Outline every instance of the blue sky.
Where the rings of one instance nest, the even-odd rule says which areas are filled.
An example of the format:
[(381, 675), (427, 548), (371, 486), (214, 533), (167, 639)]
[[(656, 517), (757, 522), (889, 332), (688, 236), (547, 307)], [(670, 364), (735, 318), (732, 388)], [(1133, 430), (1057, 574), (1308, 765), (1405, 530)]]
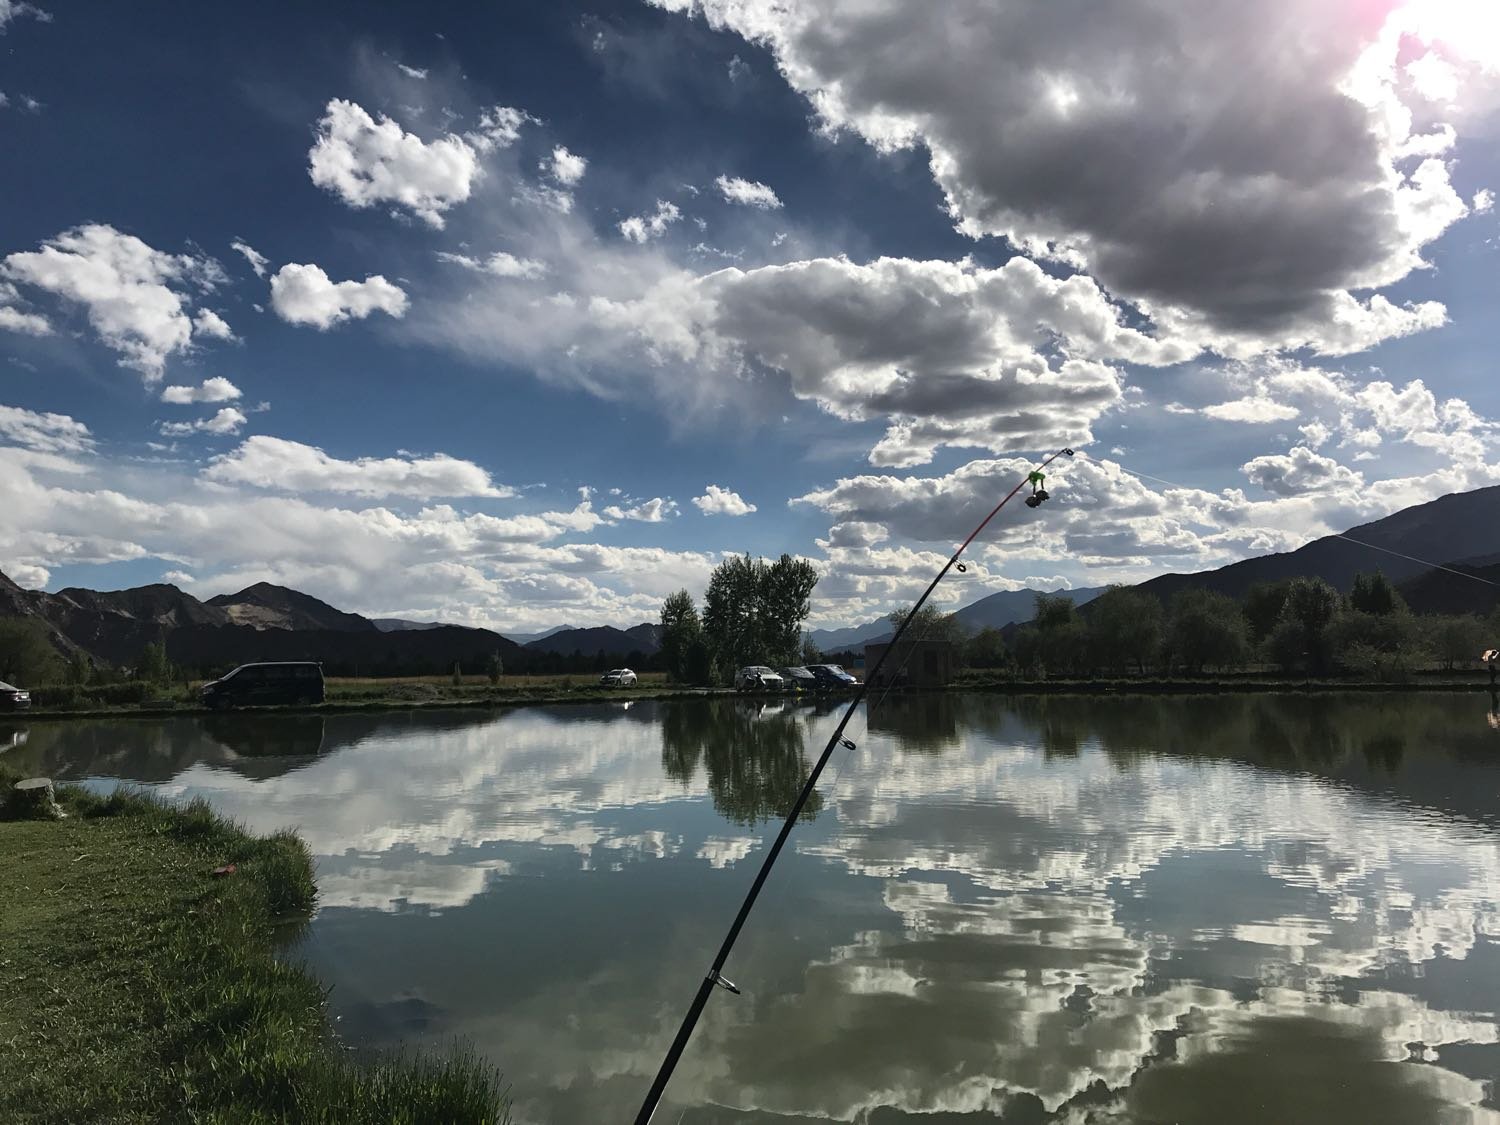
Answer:
[(440, 13), (355, 4), (199, 9), (0, 3), (0, 142), (11, 157), (0, 217), (0, 566), (25, 585), (116, 587), (166, 579), (204, 597), (268, 578), (370, 614), (434, 617), (512, 629), (642, 621), (678, 585), (697, 591), (723, 552), (804, 553), (823, 569), (813, 623), (864, 621), (910, 597), (1032, 457), (1068, 443), (1086, 454), (1057, 475), (1052, 505), (1007, 515), (950, 601), (1029, 583), (1089, 585), (1212, 566), (1376, 517), (1429, 496), (1494, 483), (1494, 387), (1500, 30), (1486, 6), (1453, 0), (1278, 0), (1254, 14), (1217, 0), (1166, 17), (1142, 0), (1113, 5), (1107, 18), (986, 0), (941, 7), (814, 0), (791, 11), (762, 0), (478, 4)]

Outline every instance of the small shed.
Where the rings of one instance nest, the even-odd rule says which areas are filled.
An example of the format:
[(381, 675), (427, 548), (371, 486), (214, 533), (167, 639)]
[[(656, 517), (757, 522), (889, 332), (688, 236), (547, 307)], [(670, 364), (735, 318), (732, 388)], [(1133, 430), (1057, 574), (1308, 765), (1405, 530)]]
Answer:
[(946, 686), (957, 673), (959, 664), (957, 648), (951, 641), (934, 639), (910, 641), (904, 640), (877, 674), (874, 670), (888, 646), (884, 644), (866, 644), (865, 649), (865, 667), (868, 671), (868, 682), (871, 687), (884, 687), (888, 684), (899, 687), (936, 688)]

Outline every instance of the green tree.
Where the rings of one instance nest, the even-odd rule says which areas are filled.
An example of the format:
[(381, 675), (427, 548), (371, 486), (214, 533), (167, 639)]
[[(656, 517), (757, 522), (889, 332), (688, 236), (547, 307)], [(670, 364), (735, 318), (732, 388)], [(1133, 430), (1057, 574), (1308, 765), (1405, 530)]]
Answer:
[(451, 682), (453, 686), (461, 686), (463, 683), (463, 675), (460, 662), (455, 661), (451, 675)]
[(799, 662), (803, 665), (815, 664), (822, 662), (822, 654), (818, 645), (814, 642), (810, 633), (803, 633)]
[(1003, 634), (999, 629), (987, 626), (983, 628), (966, 642), (964, 650), (964, 663), (970, 667), (990, 669), (1002, 667), (1007, 661), (1007, 651)]
[(504, 673), (503, 657), (497, 652), (491, 654), (486, 663), (486, 673), (490, 683), (498, 686)]
[[(930, 605), (924, 605), (916, 614), (902, 640), (903, 645), (916, 640), (935, 640), (961, 644), (967, 638), (967, 631), (953, 614), (946, 614)], [(893, 633), (907, 617), (909, 609), (895, 610), (886, 616), (891, 625)]]
[(92, 661), (86, 654), (80, 651), (74, 654), (72, 658), (67, 662), (67, 679), (70, 684), (81, 687), (88, 686), (94, 679), (95, 671)]
[(1277, 665), (1283, 673), (1289, 674), (1305, 668), (1309, 655), (1305, 630), (1299, 621), (1287, 618), (1278, 622), (1259, 646), (1266, 660)]
[(1345, 671), (1374, 676), (1384, 680), (1404, 679), (1423, 656), (1423, 638), (1417, 621), (1407, 612), (1378, 613), (1352, 609), (1339, 615), (1328, 629), (1328, 642), (1332, 664)]
[(1493, 645), (1488, 631), (1478, 618), (1468, 615), (1435, 615), (1424, 619), (1424, 630), (1427, 642), (1434, 656), (1447, 671), (1452, 671), (1456, 665), (1477, 663), (1483, 651)]
[(1247, 591), (1244, 599), (1243, 612), (1249, 627), (1251, 639), (1256, 645), (1266, 641), (1281, 620), (1290, 581), (1285, 580), (1273, 582), (1258, 582), (1251, 585)]
[(61, 674), (62, 662), (51, 642), (46, 626), (34, 618), (0, 619), (0, 679), (22, 685), (54, 682)]
[(1102, 666), (1117, 669), (1133, 664), (1137, 672), (1144, 674), (1147, 663), (1155, 659), (1162, 645), (1164, 613), (1160, 601), (1151, 594), (1125, 587), (1113, 586), (1091, 603), (1087, 609), (1090, 642), (1093, 648), (1095, 661)]
[(661, 650), (666, 669), (675, 681), (681, 683), (707, 682), (694, 679), (689, 673), (690, 654), (703, 638), (702, 626), (692, 596), (684, 589), (668, 595), (659, 614), (662, 627)]
[(728, 681), (737, 668), (750, 664), (786, 665), (795, 661), (800, 651), (801, 628), (810, 610), (810, 597), (818, 578), (816, 569), (806, 560), (783, 554), (773, 565), (747, 556), (729, 556), (714, 569), (705, 594), (702, 625), (719, 679)]
[(171, 680), (171, 670), (164, 645), (154, 642), (146, 645), (138, 663), (137, 678), (150, 684), (164, 684)]
[(1380, 616), (1401, 612), (1406, 609), (1404, 600), (1381, 571), (1376, 570), (1373, 574), (1360, 573), (1356, 575), (1349, 597), (1349, 606), (1354, 611)]
[(1282, 618), (1296, 621), (1302, 628), (1309, 670), (1321, 672), (1328, 666), (1327, 630), (1339, 611), (1341, 598), (1338, 593), (1329, 583), (1318, 577), (1298, 577), (1288, 584)]
[(1035, 644), (1035, 661), (1039, 663), (1044, 674), (1078, 674), (1087, 670), (1088, 660), (1088, 632), (1071, 597), (1060, 594), (1053, 595), (1039, 594), (1035, 602), (1035, 614), (1032, 624), (1036, 631)]
[(1221, 593), (1199, 589), (1184, 589), (1173, 597), (1168, 615), (1167, 646), (1173, 658), (1187, 671), (1198, 675), (1208, 666), (1231, 667), (1243, 664), (1248, 653), (1247, 625), (1237, 601)]

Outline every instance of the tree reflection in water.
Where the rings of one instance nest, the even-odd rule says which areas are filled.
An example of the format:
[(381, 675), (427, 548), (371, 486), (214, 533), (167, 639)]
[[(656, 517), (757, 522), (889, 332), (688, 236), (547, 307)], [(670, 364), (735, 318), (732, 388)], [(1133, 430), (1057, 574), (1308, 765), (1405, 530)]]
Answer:
[[(749, 827), (786, 816), (812, 768), (805, 754), (805, 728), (791, 705), (779, 701), (773, 704), (735, 699), (711, 699), (701, 706), (664, 708), (661, 719), (662, 761), (665, 774), (685, 785), (691, 782), (701, 763), (705, 769), (714, 806), (725, 818)], [(801, 820), (813, 820), (824, 805), (821, 795), (815, 792), (805, 806)]]

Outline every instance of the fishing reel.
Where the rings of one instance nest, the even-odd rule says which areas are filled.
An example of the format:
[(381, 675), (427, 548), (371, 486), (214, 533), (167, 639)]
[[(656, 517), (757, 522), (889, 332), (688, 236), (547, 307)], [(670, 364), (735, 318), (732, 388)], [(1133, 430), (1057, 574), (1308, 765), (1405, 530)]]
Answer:
[(1025, 498), (1024, 502), (1028, 507), (1035, 508), (1039, 506), (1042, 502), (1049, 498), (1049, 494), (1044, 488)]

